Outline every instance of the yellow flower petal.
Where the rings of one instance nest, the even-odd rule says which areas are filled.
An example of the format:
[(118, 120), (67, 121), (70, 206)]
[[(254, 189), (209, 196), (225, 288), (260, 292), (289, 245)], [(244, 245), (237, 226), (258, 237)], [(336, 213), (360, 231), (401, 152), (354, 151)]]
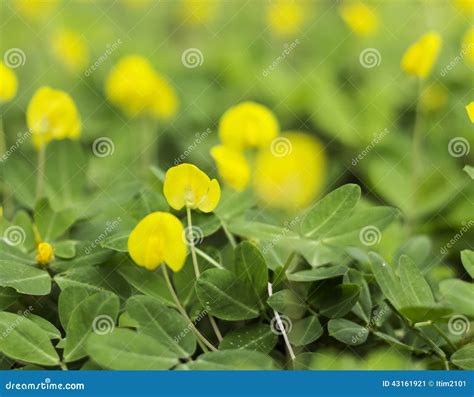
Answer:
[(429, 32), (421, 37), (420, 39), (408, 48), (403, 56), (401, 63), (402, 68), (407, 74), (416, 76), (421, 79), (426, 78), (430, 73), (435, 62), (436, 62), (441, 46), (441, 38), (439, 34), (435, 32)]
[(137, 265), (153, 270), (164, 262), (175, 272), (180, 270), (184, 264), (186, 255), (186, 245), (183, 236), (184, 230), (183, 226), (178, 218), (171, 214), (163, 212), (154, 212), (141, 220), (132, 231), (128, 240), (128, 250), (131, 257)]
[(233, 189), (239, 192), (244, 190), (248, 185), (250, 177), (250, 169), (247, 160), (242, 152), (223, 145), (219, 145), (212, 148), (210, 152), (216, 163), (219, 174), (227, 185), (228, 185)]
[(474, 123), (474, 101), (470, 103), (465, 107), (469, 118), (472, 123)]
[(340, 15), (344, 21), (356, 35), (363, 37), (372, 35), (377, 32), (379, 25), (379, 18), (375, 10), (360, 2), (345, 2), (340, 9)]
[(305, 1), (297, 0), (277, 0), (268, 5), (267, 11), (267, 22), (271, 30), (278, 36), (287, 37), (296, 35), (302, 27), (306, 19), (308, 8)]
[(13, 70), (7, 67), (4, 63), (0, 62), (0, 104), (3, 103), (8, 102), (14, 98), (17, 92), (18, 83), (16, 75)]
[(465, 59), (472, 65), (474, 65), (474, 27), (471, 27), (465, 34), (463, 38), (462, 45), (462, 55), (465, 55)]
[(51, 47), (56, 60), (64, 65), (69, 70), (73, 72), (79, 72), (85, 69), (89, 61), (89, 50), (86, 42), (79, 32), (77, 32), (70, 30), (59, 30), (51, 37)]
[(217, 206), (220, 200), (220, 196), (221, 192), (219, 183), (216, 179), (212, 179), (209, 184), (207, 193), (204, 198), (198, 206), (201, 211), (207, 213), (212, 212)]
[(54, 250), (50, 243), (45, 242), (41, 242), (38, 244), (37, 251), (36, 260), (39, 265), (46, 265), (53, 261), (54, 259)]

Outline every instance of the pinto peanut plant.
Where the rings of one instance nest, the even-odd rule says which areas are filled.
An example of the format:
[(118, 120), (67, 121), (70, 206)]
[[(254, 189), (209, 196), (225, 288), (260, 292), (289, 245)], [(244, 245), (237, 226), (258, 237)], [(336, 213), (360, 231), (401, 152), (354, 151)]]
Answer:
[[(289, 0), (253, 2), (201, 0), (169, 2), (137, 1), (10, 1), (2, 5), (7, 16), (0, 29), (14, 32), (18, 25), (31, 28), (2, 38), (0, 77), (1, 216), (0, 221), (0, 369), (189, 370), (226, 369), (300, 370), (345, 369), (474, 369), (474, 276), (473, 225), (474, 174), (470, 146), (474, 116), (472, 80), (474, 33), (464, 25), (469, 11), (459, 1), (429, 7), (418, 3), (375, 7), (372, 2)], [(411, 12), (418, 18), (420, 29), (395, 28), (389, 41), (382, 33)], [(440, 27), (419, 17), (423, 8), (437, 16), (450, 14)], [(107, 15), (107, 20), (90, 26), (98, 15)], [(216, 42), (208, 36), (210, 31), (221, 39)]]

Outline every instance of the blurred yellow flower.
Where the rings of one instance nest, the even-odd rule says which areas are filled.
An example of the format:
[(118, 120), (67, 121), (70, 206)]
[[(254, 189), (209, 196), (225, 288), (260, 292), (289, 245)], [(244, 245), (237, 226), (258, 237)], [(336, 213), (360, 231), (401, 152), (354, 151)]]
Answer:
[(472, 123), (474, 123), (474, 101), (470, 103), (465, 107), (469, 118)]
[(474, 0), (454, 0), (454, 2), (458, 9), (464, 14), (469, 16), (474, 14)]
[(79, 72), (85, 69), (89, 61), (89, 50), (86, 42), (81, 35), (81, 34), (72, 30), (59, 30), (51, 37), (51, 46), (54, 55), (58, 62), (62, 63), (70, 72)]
[(287, 37), (296, 35), (303, 25), (305, 21), (307, 13), (307, 8), (302, 0), (276, 0), (268, 5), (266, 19), (267, 17), (267, 22), (272, 32), (279, 36)]
[(183, 266), (185, 262), (186, 252), (186, 246), (183, 225), (177, 217), (169, 213), (163, 212), (155, 212), (148, 215), (139, 222), (132, 231), (128, 239), (128, 250), (131, 257), (136, 264), (149, 270), (155, 270), (160, 264), (165, 263), (175, 272), (179, 271)]
[(176, 114), (178, 106), (178, 99), (172, 86), (157, 72), (146, 58), (135, 55), (123, 57), (110, 73), (106, 80), (105, 89), (109, 101), (121, 109), (124, 113), (130, 117), (139, 116), (151, 116), (160, 119), (170, 118)]
[(20, 15), (32, 21), (38, 21), (46, 18), (52, 14), (54, 10), (58, 7), (60, 0), (13, 0), (13, 4)]
[(179, 210), (186, 206), (192, 209), (199, 209), (204, 212), (211, 212), (216, 208), (220, 198), (220, 185), (216, 179), (211, 179), (202, 171), (197, 167), (191, 164), (185, 163), (171, 168), (166, 172), (164, 184), (164, 194), (170, 206), (175, 210)]
[(215, 18), (217, 14), (218, 4), (218, 0), (182, 0), (179, 9), (179, 14), (182, 19), (183, 23), (191, 26), (195, 26), (204, 25), (211, 22)]
[(248, 185), (250, 177), (250, 168), (244, 153), (224, 145), (217, 145), (212, 148), (210, 152), (216, 163), (219, 174), (227, 185), (239, 192), (244, 190)]
[(443, 86), (439, 84), (431, 84), (422, 92), (421, 97), (421, 101), (420, 105), (422, 110), (426, 112), (434, 112), (439, 110), (444, 107), (447, 101), (448, 97), (448, 93), (447, 89)]
[(224, 145), (240, 150), (249, 147), (266, 147), (278, 135), (279, 129), (278, 121), (271, 111), (263, 105), (252, 102), (243, 102), (227, 110), (221, 118), (219, 124), (219, 135), (221, 140)]
[(37, 90), (30, 101), (27, 110), (27, 124), (32, 134), (33, 144), (38, 150), (52, 140), (69, 138), (74, 139), (79, 138), (81, 129), (81, 121), (75, 104), (70, 95), (63, 91), (59, 90), (55, 90), (47, 86), (43, 86)]
[(17, 92), (18, 84), (16, 75), (13, 70), (7, 67), (4, 63), (0, 62), (0, 104), (11, 101), (15, 96)]
[(401, 67), (407, 74), (416, 76), (422, 79), (426, 78), (430, 73), (435, 62), (436, 62), (440, 49), (442, 41), (440, 35), (435, 32), (429, 32), (424, 35), (416, 42), (409, 47), (404, 54), (401, 63)]
[(323, 187), (326, 173), (326, 156), (321, 142), (315, 138), (306, 134), (298, 132), (289, 132), (276, 139), (270, 147), (260, 152), (256, 158), (254, 178), (253, 183), (255, 191), (263, 203), (271, 207), (292, 210), (302, 209), (312, 203)]
[(355, 34), (362, 37), (371, 36), (377, 32), (379, 25), (379, 18), (375, 10), (361, 2), (356, 1), (346, 2), (340, 7), (340, 15), (344, 21)]
[(54, 250), (51, 244), (50, 244), (46, 242), (40, 242), (37, 247), (37, 251), (36, 260), (39, 265), (46, 265), (53, 261), (54, 259)]
[(463, 38), (462, 45), (462, 52), (465, 57), (471, 65), (474, 65), (474, 27), (471, 27), (466, 33)]

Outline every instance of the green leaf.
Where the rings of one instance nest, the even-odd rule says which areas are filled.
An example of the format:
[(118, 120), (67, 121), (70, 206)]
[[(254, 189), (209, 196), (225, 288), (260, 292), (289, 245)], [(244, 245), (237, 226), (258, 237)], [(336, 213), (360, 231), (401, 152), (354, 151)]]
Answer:
[(66, 337), (66, 343), (64, 351), (64, 360), (67, 362), (75, 361), (84, 357), (87, 355), (85, 348), (86, 340), (93, 332), (102, 333), (106, 331), (110, 331), (114, 328), (119, 309), (119, 300), (117, 296), (109, 292), (104, 291), (93, 294), (81, 302), (72, 313), (68, 322)]
[(59, 364), (59, 358), (53, 346), (50, 341), (49, 335), (39, 326), (24, 316), (6, 312), (0, 312), (0, 334), (3, 338), (0, 338), (0, 351), (7, 356), (14, 359), (36, 364), (50, 366)]
[(50, 293), (51, 289), (51, 280), (49, 274), (45, 271), (32, 266), (16, 263), (9, 260), (0, 260), (0, 285), (4, 287), (10, 287), (23, 294), (34, 295), (46, 295)]
[(291, 239), (298, 240), (299, 236), (294, 232), (288, 229), (273, 225), (259, 222), (254, 222), (239, 219), (229, 223), (229, 228), (230, 232), (250, 239), (265, 240), (271, 240), (275, 239), (280, 240), (284, 237), (286, 240)]
[(360, 288), (360, 295), (358, 301), (352, 310), (357, 316), (367, 323), (369, 323), (371, 317), (372, 303), (369, 287), (362, 273), (354, 269), (350, 269), (344, 276), (344, 283), (350, 283), (358, 285)]
[(323, 329), (321, 325), (317, 316), (313, 315), (293, 322), (291, 328), (291, 329), (288, 333), (288, 337), (291, 344), (295, 346), (303, 346), (311, 343), (318, 339), (323, 333)]
[(183, 358), (191, 356), (195, 352), (196, 346), (196, 340), (190, 324), (176, 311), (165, 306), (158, 300), (151, 297), (138, 295), (130, 298), (126, 304), (128, 315), (138, 323), (140, 331), (151, 336), (168, 349), (179, 357)]
[(61, 339), (61, 334), (59, 330), (52, 324), (47, 320), (40, 316), (29, 313), (27, 314), (25, 311), (24, 315), (30, 320), (40, 327), (48, 336), (51, 339)]
[(61, 272), (88, 267), (103, 263), (112, 256), (113, 252), (109, 249), (105, 249), (99, 246), (94, 246), (92, 242), (84, 241), (76, 244), (76, 255), (73, 259), (67, 260), (57, 260), (51, 263), (49, 266), (54, 272)]
[(244, 213), (248, 209), (255, 205), (255, 199), (250, 190), (241, 193), (237, 193), (230, 189), (224, 188), (221, 193), (221, 198), (218, 206), (214, 212), (218, 217), (224, 220), (234, 219), (238, 215)]
[(328, 325), (328, 329), (329, 335), (342, 342), (348, 345), (354, 346), (362, 344), (366, 341), (368, 336), (368, 332), (367, 328), (348, 320), (344, 319), (334, 319), (329, 321)]
[(224, 320), (242, 320), (256, 318), (259, 314), (258, 307), (260, 303), (255, 301), (252, 289), (237, 278), (235, 274), (227, 270), (217, 269), (210, 269), (201, 274), (201, 276), (196, 283), (196, 289), (198, 297), (204, 307), (208, 307), (210, 314)]
[(268, 269), (264, 258), (256, 246), (248, 242), (244, 241), (236, 248), (235, 252), (234, 271), (239, 280), (251, 287), (254, 292), (254, 299), (259, 300), (265, 292), (268, 284)]
[(474, 179), (474, 167), (467, 165), (462, 169), (472, 178), (470, 179)]
[(19, 263), (27, 265), (35, 265), (36, 261), (32, 255), (29, 255), (20, 250), (17, 246), (11, 245), (4, 240), (0, 239), (0, 249), (1, 255), (0, 260), (6, 261), (10, 261)]
[(59, 296), (58, 303), (59, 318), (64, 329), (67, 329), (68, 323), (71, 315), (74, 311), (90, 294), (90, 289), (78, 286), (71, 286), (73, 287), (68, 287), (62, 290)]
[(34, 210), (34, 219), (42, 240), (45, 241), (50, 242), (56, 239), (66, 232), (69, 229), (76, 219), (76, 210), (71, 208), (58, 211), (54, 211), (51, 207), (48, 199), (44, 198), (38, 201)]
[(29, 213), (23, 210), (21, 210), (16, 212), (13, 220), (12, 225), (20, 227), (24, 233), (24, 240), (22, 244), (20, 244), (20, 248), (25, 248), (25, 251), (29, 251), (34, 249), (36, 245), (35, 236), (33, 229), (33, 223)]
[[(198, 212), (192, 214), (192, 222), (194, 227), (198, 228), (199, 231), (202, 237), (210, 236), (216, 232), (221, 228), (221, 222), (219, 218), (213, 213), (209, 214)], [(183, 220), (183, 224), (186, 224), (185, 220)]]
[(130, 330), (117, 328), (111, 333), (104, 335), (92, 334), (87, 341), (86, 350), (88, 355), (97, 363), (102, 367), (114, 370), (161, 370), (168, 369), (178, 364), (177, 356), (150, 336)]
[(18, 300), (21, 295), (16, 292), (13, 288), (7, 287), (0, 287), (0, 310), (7, 308), (12, 304)]
[(55, 256), (64, 259), (70, 259), (75, 257), (76, 253), (76, 246), (77, 242), (72, 240), (65, 240), (58, 242), (54, 243), (54, 252)]
[(330, 193), (314, 205), (306, 214), (301, 223), (301, 231), (305, 237), (311, 238), (316, 237), (321, 238), (334, 228), (335, 225), (349, 216), (360, 199), (361, 191), (359, 186), (354, 184), (348, 184), (340, 187)]
[(271, 328), (268, 324), (255, 324), (233, 330), (227, 333), (219, 345), (219, 350), (239, 349), (255, 351), (259, 351), (263, 353), (270, 353), (277, 343), (278, 338)]
[(464, 267), (466, 271), (467, 271), (471, 278), (474, 278), (474, 251), (470, 250), (465, 250), (461, 251), (461, 259)]
[(392, 346), (413, 352), (418, 353), (425, 354), (429, 352), (426, 350), (420, 349), (407, 344), (401, 342), (397, 339), (390, 335), (377, 331), (372, 331), (372, 333), (384, 341)]
[(119, 232), (114, 234), (109, 237), (108, 237), (101, 243), (101, 247), (110, 249), (114, 251), (124, 252), (128, 252), (128, 247), (127, 245), (130, 232), (128, 231), (122, 231), (124, 232)]
[(324, 290), (321, 294), (315, 297), (316, 304), (320, 309), (320, 314), (327, 317), (333, 318), (342, 317), (350, 311), (359, 299), (360, 291), (360, 286), (353, 284), (343, 284), (335, 286), (337, 287)]
[(463, 369), (468, 370), (474, 370), (474, 342), (464, 346), (460, 349), (455, 352), (451, 357), (451, 362), (457, 366)]
[(328, 266), (320, 267), (308, 270), (305, 270), (294, 273), (288, 275), (288, 278), (290, 281), (307, 282), (317, 281), (327, 279), (336, 278), (344, 275), (348, 270), (347, 266), (341, 265), (337, 265), (335, 266)]
[(448, 306), (452, 308), (454, 312), (463, 314), (474, 318), (474, 285), (464, 281), (456, 279), (441, 280), (439, 287), (442, 299)]
[(198, 370), (268, 370), (275, 369), (275, 366), (271, 358), (267, 355), (256, 351), (242, 350), (221, 350), (223, 351), (210, 352), (202, 354), (196, 361), (186, 365), (187, 369)]
[(307, 309), (307, 305), (304, 300), (292, 291), (288, 289), (285, 289), (272, 294), (267, 300), (268, 304), (275, 310), (292, 318), (299, 318), (303, 316)]
[(433, 321), (437, 320), (450, 314), (453, 311), (449, 308), (433, 305), (431, 306), (412, 306), (404, 307), (399, 309), (400, 314), (407, 318), (414, 323), (418, 322)]
[(431, 289), (417, 265), (406, 255), (401, 255), (399, 262), (398, 271), (400, 278), (400, 285), (407, 301), (407, 306), (430, 306), (435, 303)]

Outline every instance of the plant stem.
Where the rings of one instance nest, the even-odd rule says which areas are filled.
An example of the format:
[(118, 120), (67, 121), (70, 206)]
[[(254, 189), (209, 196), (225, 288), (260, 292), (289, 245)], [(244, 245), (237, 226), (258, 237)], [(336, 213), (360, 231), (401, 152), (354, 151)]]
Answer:
[(193, 229), (191, 213), (191, 208), (188, 206), (186, 206), (187, 220), (187, 241), (191, 248), (191, 252), (193, 265), (195, 274), (197, 280), (200, 276), (200, 273), (198, 264), (197, 260), (196, 251), (194, 243), (193, 233)]
[(217, 268), (222, 269), (226, 269), (221, 264), (208, 255), (203, 251), (195, 247), (195, 248), (197, 255), (198, 255)]
[(445, 333), (438, 325), (433, 323), (432, 325), (437, 332), (446, 342), (453, 352), (457, 350), (456, 346), (453, 343)]
[(294, 257), (295, 259), (296, 253), (294, 252), (292, 252), (289, 256), (283, 267), (279, 273), (278, 273), (273, 282), (273, 286), (275, 287), (279, 285), (282, 281), (285, 276), (286, 276), (286, 272), (290, 266), (293, 261)]
[(237, 245), (236, 241), (234, 237), (229, 231), (225, 222), (221, 220), (221, 224), (222, 228), (232, 247), (232, 248), (236, 249)]
[(45, 162), (46, 148), (46, 144), (42, 143), (40, 147), (38, 153), (37, 163), (36, 186), (36, 198), (37, 200), (42, 197), (44, 188), (44, 182)]
[(174, 301), (178, 310), (184, 318), (188, 321), (190, 326), (199, 340), (201, 340), (210, 350), (215, 351), (217, 350), (206, 338), (205, 336), (201, 334), (192, 321), (181, 304), (179, 299), (174, 289), (170, 279), (166, 268), (164, 264), (162, 264), (162, 270), (167, 286)]
[(67, 372), (68, 368), (67, 365), (63, 362), (61, 361), (59, 364), (59, 365), (62, 370), (66, 370)]

